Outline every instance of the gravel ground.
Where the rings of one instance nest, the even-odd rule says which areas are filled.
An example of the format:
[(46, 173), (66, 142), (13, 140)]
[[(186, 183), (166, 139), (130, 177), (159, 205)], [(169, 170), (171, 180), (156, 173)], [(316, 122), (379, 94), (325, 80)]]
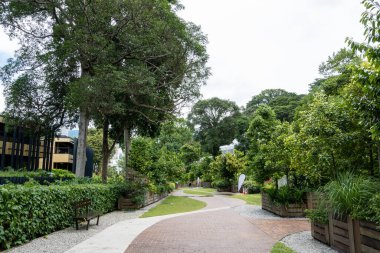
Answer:
[(304, 220), (308, 220), (305, 218), (283, 218), (276, 215), (270, 212), (266, 211), (261, 208), (261, 206), (249, 205), (244, 205), (233, 208), (233, 209), (241, 215), (247, 217), (261, 219), (273, 219), (278, 220), (291, 219)]
[[(285, 244), (292, 249), (298, 253), (338, 253), (334, 250), (328, 246), (318, 241), (313, 239), (310, 231), (306, 231), (287, 236), (280, 241)], [(290, 219), (294, 219), (301, 220), (307, 218), (282, 218), (265, 210), (261, 209), (261, 206), (248, 205), (239, 206), (234, 208), (234, 210), (243, 216), (258, 219), (270, 219), (277, 220)]]
[(313, 239), (310, 231), (306, 231), (304, 232), (298, 233), (290, 235), (286, 237), (281, 240), (284, 244), (291, 248), (298, 253), (336, 253), (339, 252), (332, 249), (326, 245), (321, 243), (318, 241)]
[(86, 230), (85, 226), (80, 227), (77, 231), (74, 226), (63, 230), (57, 231), (53, 233), (46, 236), (35, 239), (28, 243), (18, 247), (16, 247), (4, 252), (5, 253), (61, 253), (66, 251), (76, 245), (84, 241), (108, 227), (114, 224), (127, 219), (132, 219), (137, 218), (149, 209), (155, 206), (160, 203), (160, 201), (145, 207), (141, 209), (132, 211), (115, 211), (104, 215), (100, 217), (99, 222), (99, 226), (96, 225), (96, 219), (91, 221), (89, 228), (89, 230)]

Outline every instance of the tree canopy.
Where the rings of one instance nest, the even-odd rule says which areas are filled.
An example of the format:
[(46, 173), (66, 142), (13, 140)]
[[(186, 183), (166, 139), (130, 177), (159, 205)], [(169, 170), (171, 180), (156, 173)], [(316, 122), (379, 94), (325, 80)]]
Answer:
[(236, 120), (240, 115), (240, 111), (236, 103), (228, 100), (224, 100), (217, 98), (210, 98), (212, 99), (201, 100), (196, 103), (192, 108), (188, 116), (189, 123), (195, 128), (195, 139), (200, 141), (203, 150), (215, 156), (219, 153), (219, 147), (223, 145), (229, 144), (237, 137), (238, 127)]
[(259, 95), (253, 96), (251, 100), (247, 103), (246, 108), (246, 114), (251, 115), (257, 110), (260, 105), (268, 105), (273, 109), (276, 114), (276, 116), (279, 120), (291, 122), (293, 119), (296, 107), (299, 105), (303, 95), (297, 95), (296, 93), (288, 92), (282, 89), (265, 89)]

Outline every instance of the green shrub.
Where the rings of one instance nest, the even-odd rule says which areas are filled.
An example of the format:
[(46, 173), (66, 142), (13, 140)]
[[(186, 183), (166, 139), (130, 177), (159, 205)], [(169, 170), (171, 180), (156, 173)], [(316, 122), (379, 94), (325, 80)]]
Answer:
[(308, 209), (305, 211), (306, 215), (306, 217), (310, 219), (313, 222), (323, 224), (327, 224), (329, 223), (328, 214), (328, 210), (324, 208), (318, 208), (316, 209)]
[(177, 185), (173, 182), (172, 182), (170, 183), (169, 184), (169, 188), (170, 192), (174, 190), (175, 190), (176, 186)]
[(75, 178), (75, 175), (71, 172), (67, 170), (57, 169), (52, 169), (52, 173), (54, 178)]
[(380, 226), (380, 193), (377, 193), (370, 199), (368, 207), (368, 213), (364, 213), (365, 216), (368, 221), (371, 221)]
[(294, 204), (299, 204), (304, 203), (304, 201), (306, 197), (306, 191), (303, 189), (299, 189), (288, 186), (284, 186), (278, 189), (272, 188), (266, 188), (262, 190), (267, 193), (269, 193), (268, 194), (273, 202), (279, 204), (283, 205)]
[(52, 185), (48, 186), (34, 185), (30, 186), (26, 185), (7, 185), (0, 187), (0, 219), (1, 223), (0, 228), (0, 250), (24, 243), (35, 238), (69, 226), (72, 222), (73, 210), (72, 206), (76, 202), (86, 198), (91, 199), (92, 203), (92, 208), (100, 211), (104, 213), (114, 210), (121, 192), (127, 188), (126, 184), (117, 185), (113, 184), (104, 185), (98, 184), (71, 184), (69, 185)]
[(327, 202), (330, 210), (334, 214), (343, 217), (349, 215), (356, 219), (362, 219), (369, 220), (371, 215), (368, 205), (371, 199), (379, 190), (379, 185), (369, 179), (362, 177), (353, 175), (352, 173), (346, 173), (338, 175), (337, 179), (326, 184), (322, 189), (323, 195)]
[(261, 187), (254, 181), (250, 180), (248, 180), (243, 183), (243, 187), (244, 187), (248, 190), (248, 194), (260, 193), (259, 192), (261, 191)]
[(23, 177), (31, 179), (40, 178), (45, 178), (43, 177), (49, 178), (53, 178), (57, 180), (61, 180), (63, 178), (75, 179), (75, 175), (71, 172), (66, 170), (56, 169), (52, 169), (52, 172), (50, 172), (43, 170), (40, 169), (36, 171), (27, 171), (23, 170), (19, 171), (10, 170), (4, 171), (0, 171), (0, 177), (6, 177), (4, 178), (11, 177)]
[(223, 190), (231, 187), (231, 183), (227, 180), (222, 179), (218, 180), (217, 180), (213, 182), (212, 181), (212, 185), (213, 187), (218, 189), (219, 190)]

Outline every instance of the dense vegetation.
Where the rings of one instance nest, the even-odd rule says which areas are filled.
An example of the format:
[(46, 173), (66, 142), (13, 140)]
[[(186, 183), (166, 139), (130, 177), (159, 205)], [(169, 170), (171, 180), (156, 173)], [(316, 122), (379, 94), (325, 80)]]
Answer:
[(0, 218), (1, 222), (0, 227), (0, 250), (8, 248), (12, 246), (19, 245), (37, 237), (46, 235), (52, 232), (72, 225), (73, 210), (72, 206), (76, 202), (86, 198), (92, 201), (92, 208), (105, 213), (114, 210), (117, 204), (117, 200), (121, 193), (128, 190), (130, 186), (123, 184), (72, 184), (43, 186), (35, 185), (7, 185), (0, 187)]
[[(199, 96), (199, 87), (209, 75), (205, 45), (207, 40), (198, 27), (179, 18), (175, 13), (181, 6), (175, 1), (154, 0), (134, 1), (120, 1), (120, 7), (110, 0), (91, 2), (88, 9), (74, 1), (49, 1), (32, 4), (20, 1), (7, 1), (0, 5), (0, 21), (10, 34), (22, 39), (21, 48), (1, 71), (0, 76), (5, 85), (7, 109), (5, 115), (8, 120), (38, 129), (56, 129), (64, 124), (79, 122), (80, 131), (79, 150), (86, 141), (88, 124), (91, 119), (97, 129), (89, 132), (89, 144), (96, 147), (96, 163), (103, 182), (115, 180), (119, 176), (107, 174), (108, 160), (116, 143), (120, 143), (125, 152), (123, 178), (145, 183), (136, 193), (135, 202), (141, 202), (144, 191), (163, 192), (173, 188), (174, 183), (194, 183), (198, 178), (221, 190), (230, 190), (236, 183), (241, 173), (248, 175), (244, 186), (252, 193), (264, 189), (276, 203), (287, 204), (303, 201), (305, 192), (318, 190), (329, 203), (309, 215), (316, 220), (326, 223), (328, 211), (343, 216), (348, 215), (380, 224), (379, 190), (380, 166), (380, 53), (378, 49), (380, 38), (379, 10), (372, 0), (363, 0), (365, 11), (361, 17), (368, 43), (357, 43), (348, 39), (348, 48), (340, 49), (319, 66), (320, 76), (312, 83), (308, 94), (300, 95), (280, 89), (268, 89), (253, 97), (244, 108), (239, 108), (235, 102), (218, 98), (200, 100), (195, 103), (186, 120), (174, 117), (178, 103), (191, 101)], [(44, 186), (29, 184), (22, 186), (7, 185), (0, 188), (0, 217), (3, 222), (0, 226), (0, 245), (4, 249), (69, 225), (70, 203), (85, 197), (91, 197), (95, 206), (105, 212), (113, 209), (118, 195), (125, 191), (125, 183), (116, 180), (114, 184), (78, 184), (71, 182)], [(124, 7), (136, 10), (134, 23), (125, 23)], [(233, 152), (221, 155), (220, 146), (229, 144), (235, 140), (239, 141)], [(83, 10), (92, 21), (84, 26)], [(82, 169), (83, 155), (78, 152), (78, 166)], [(90, 10), (102, 15), (96, 17)], [(35, 29), (39, 25), (47, 29)], [(11, 26), (10, 21), (20, 25)], [(39, 103), (47, 105), (40, 108)]]

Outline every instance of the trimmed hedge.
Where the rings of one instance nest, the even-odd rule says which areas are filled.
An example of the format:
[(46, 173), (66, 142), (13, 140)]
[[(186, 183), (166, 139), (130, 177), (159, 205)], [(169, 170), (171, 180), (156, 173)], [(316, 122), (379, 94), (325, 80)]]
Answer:
[(126, 184), (110, 184), (106, 185), (100, 184), (74, 184), (70, 185), (32, 186), (10, 185), (0, 186), (0, 251), (26, 242), (30, 240), (70, 226), (72, 224), (73, 210), (73, 203), (81, 200), (85, 198), (91, 199), (92, 203), (92, 208), (100, 211), (104, 213), (114, 210), (117, 204), (117, 201), (122, 192), (125, 192), (128, 188)]
[(56, 179), (65, 178), (69, 178), (74, 179), (75, 175), (71, 172), (66, 170), (58, 169), (52, 169), (52, 172), (50, 172), (43, 170), (40, 169), (36, 171), (0, 171), (0, 177), (18, 177), (31, 178), (50, 177)]

